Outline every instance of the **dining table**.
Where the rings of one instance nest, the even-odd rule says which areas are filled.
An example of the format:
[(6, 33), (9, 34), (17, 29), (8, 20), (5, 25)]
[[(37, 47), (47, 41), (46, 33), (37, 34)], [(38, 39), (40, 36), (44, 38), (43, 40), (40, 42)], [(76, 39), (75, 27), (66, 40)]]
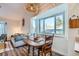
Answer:
[[(33, 56), (34, 54), (34, 48), (41, 47), (45, 44), (45, 39), (41, 37), (39, 38), (37, 39), (39, 40), (34, 40), (34, 38), (25, 39), (23, 40), (25, 44), (26, 43), (29, 47), (28, 48), (28, 56), (30, 52), (30, 46), (33, 47)], [(38, 50), (38, 56), (39, 54), (39, 48)]]

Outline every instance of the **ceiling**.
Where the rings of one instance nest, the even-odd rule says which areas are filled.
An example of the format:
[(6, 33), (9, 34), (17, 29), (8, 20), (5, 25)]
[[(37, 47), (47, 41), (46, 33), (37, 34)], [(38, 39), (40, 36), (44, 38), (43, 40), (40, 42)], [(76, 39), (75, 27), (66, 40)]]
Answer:
[(26, 4), (18, 4), (20, 3), (16, 4), (12, 3), (14, 4), (0, 4), (0, 17), (7, 18), (5, 19), (17, 20), (21, 19), (24, 15), (25, 11), (24, 10), (24, 5)]
[[(24, 8), (26, 4), (22, 3), (0, 3), (0, 17), (7, 19), (14, 20), (18, 20), (23, 18), (25, 14), (27, 14), (29, 13), (26, 13), (26, 12)], [(45, 5), (41, 3), (40, 6), (44, 6), (43, 5), (46, 7)], [(55, 5), (60, 5), (58, 4), (57, 4)]]

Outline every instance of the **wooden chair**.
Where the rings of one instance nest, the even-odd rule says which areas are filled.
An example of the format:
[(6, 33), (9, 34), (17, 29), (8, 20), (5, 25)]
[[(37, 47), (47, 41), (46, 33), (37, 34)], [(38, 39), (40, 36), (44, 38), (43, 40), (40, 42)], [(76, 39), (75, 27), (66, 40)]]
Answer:
[(42, 51), (43, 55), (47, 56), (45, 55), (50, 52), (51, 57), (52, 55), (52, 47), (54, 35), (52, 36), (45, 35), (45, 43), (43, 47), (42, 46)]
[[(34, 50), (38, 49), (38, 56), (40, 56), (40, 54), (43, 55), (42, 53), (42, 49), (43, 45), (41, 46), (37, 46), (33, 47), (33, 56), (34, 54)], [(38, 38), (40, 37), (44, 37), (40, 35), (38, 37), (37, 35), (34, 39), (34, 41), (39, 40)], [(34, 49), (35, 48), (37, 49)]]

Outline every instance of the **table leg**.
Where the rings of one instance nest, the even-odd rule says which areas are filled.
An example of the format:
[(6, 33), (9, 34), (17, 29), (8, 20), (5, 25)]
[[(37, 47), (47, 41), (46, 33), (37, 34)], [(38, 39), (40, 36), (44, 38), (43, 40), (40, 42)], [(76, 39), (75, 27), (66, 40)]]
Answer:
[(33, 48), (33, 57), (34, 55), (34, 46)]
[(28, 47), (28, 55), (29, 57), (30, 49), (30, 44)]
[(40, 56), (40, 52), (38, 48), (38, 56)]
[(50, 56), (52, 56), (52, 51), (50, 51)]

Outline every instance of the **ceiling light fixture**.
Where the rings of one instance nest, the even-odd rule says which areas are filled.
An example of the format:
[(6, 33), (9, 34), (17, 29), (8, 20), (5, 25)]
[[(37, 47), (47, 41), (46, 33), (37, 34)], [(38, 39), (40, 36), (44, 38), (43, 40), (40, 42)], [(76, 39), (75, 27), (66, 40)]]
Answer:
[(34, 15), (37, 15), (39, 12), (39, 4), (35, 3), (28, 3), (26, 6), (26, 10)]

